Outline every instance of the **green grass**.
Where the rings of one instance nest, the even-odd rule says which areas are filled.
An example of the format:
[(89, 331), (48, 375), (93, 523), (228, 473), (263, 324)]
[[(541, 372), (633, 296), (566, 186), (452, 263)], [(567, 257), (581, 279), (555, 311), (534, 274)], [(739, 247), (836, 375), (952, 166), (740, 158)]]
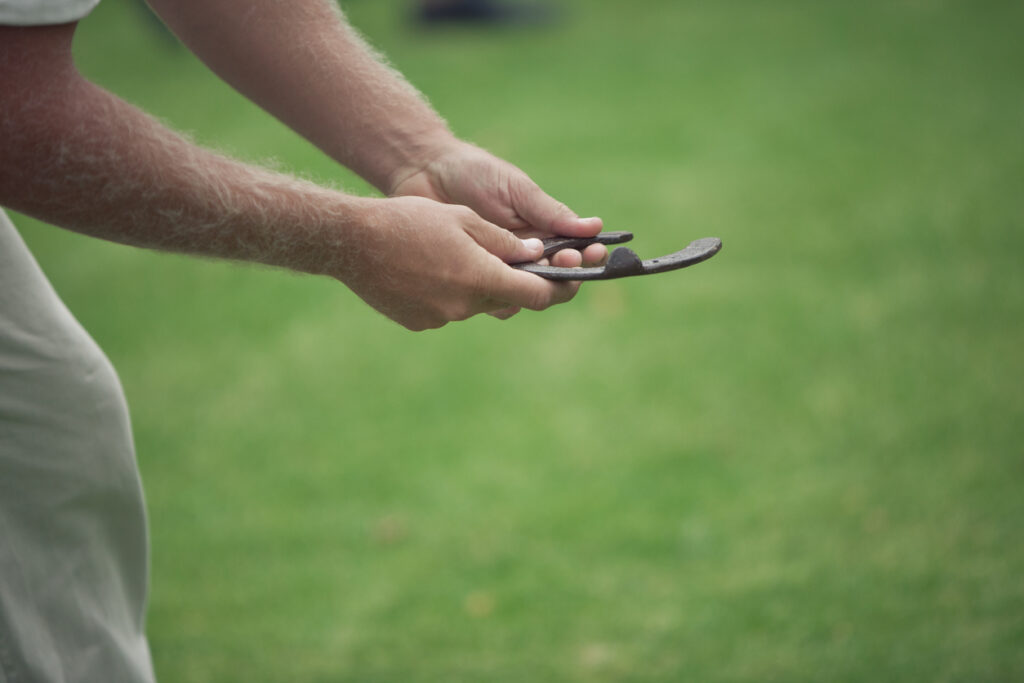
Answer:
[[(652, 257), (709, 234), (724, 238), (723, 253), (688, 272), (586, 286), (573, 304), (504, 322), (483, 318), (423, 335), (406, 334), (329, 281), (131, 250), (19, 220), (23, 233), (64, 298), (117, 364), (131, 404), (154, 541), (149, 629), (158, 675), (165, 681), (1007, 681), (1024, 679), (1024, 198), (1024, 46), (1020, 3), (989, 1), (577, 2), (561, 27), (532, 32), (423, 34), (406, 26), (401, 2), (345, 2), (351, 18), (437, 106), (458, 133), (520, 164), (550, 191), (584, 214), (602, 214), (609, 229), (632, 229), (639, 254)], [(366, 187), (219, 83), (183, 51), (162, 43), (129, 4), (106, 0), (80, 30), (77, 49), (86, 74), (204, 142), (365, 193)]]

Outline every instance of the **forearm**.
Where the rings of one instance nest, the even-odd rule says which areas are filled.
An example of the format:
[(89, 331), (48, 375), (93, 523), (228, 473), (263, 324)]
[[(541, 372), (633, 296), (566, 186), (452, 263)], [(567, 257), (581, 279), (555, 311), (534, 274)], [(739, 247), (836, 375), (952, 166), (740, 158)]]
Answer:
[(150, 0), (152, 6), (191, 50), (227, 82), (343, 164), (357, 172), (384, 192), (390, 190), (399, 180), (419, 169), (435, 150), (454, 141), (444, 122), (404, 78), (379, 60), (343, 18), (335, 3), (328, 0)]
[(377, 310), (410, 329), (426, 329), (488, 311), (503, 315), (522, 307), (539, 310), (571, 298), (577, 287), (570, 283), (553, 283), (505, 265), (541, 258), (541, 240), (522, 240), (463, 206), (448, 205), (420, 197), (381, 199), (357, 198), (235, 161), (198, 147), (116, 97), (83, 79), (74, 68), (70, 48), (74, 24), (23, 28), (0, 26), (0, 204), (76, 231), (132, 245), (263, 263), (336, 277)]
[(130, 105), (70, 72), (51, 77), (30, 95), (8, 103), (0, 127), (4, 149), (0, 161), (0, 204), (70, 229), (117, 242), (158, 249), (264, 263), (307, 272), (342, 272), (344, 245), (367, 202), (305, 182), (235, 161), (198, 147)]

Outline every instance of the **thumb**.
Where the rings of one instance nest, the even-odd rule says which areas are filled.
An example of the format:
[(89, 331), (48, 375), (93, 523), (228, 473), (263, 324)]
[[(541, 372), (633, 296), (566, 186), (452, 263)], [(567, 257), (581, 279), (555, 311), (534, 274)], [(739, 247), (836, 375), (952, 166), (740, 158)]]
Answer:
[(477, 244), (506, 263), (518, 263), (535, 261), (541, 258), (543, 254), (543, 244), (540, 239), (534, 238), (522, 240), (509, 231), (478, 218), (465, 227), (466, 231)]
[(559, 235), (578, 237), (590, 237), (599, 233), (603, 226), (601, 218), (580, 218), (565, 204), (556, 200), (546, 193), (526, 175), (522, 174), (510, 180), (510, 196), (515, 212), (532, 227), (543, 232)]

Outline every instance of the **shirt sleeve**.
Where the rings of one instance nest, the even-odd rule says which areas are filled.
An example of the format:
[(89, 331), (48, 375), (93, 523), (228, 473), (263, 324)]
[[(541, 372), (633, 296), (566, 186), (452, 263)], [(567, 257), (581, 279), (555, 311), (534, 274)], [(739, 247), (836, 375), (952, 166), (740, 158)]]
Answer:
[(58, 24), (74, 22), (84, 17), (98, 4), (99, 0), (0, 0), (0, 25), (17, 25), (22, 26)]

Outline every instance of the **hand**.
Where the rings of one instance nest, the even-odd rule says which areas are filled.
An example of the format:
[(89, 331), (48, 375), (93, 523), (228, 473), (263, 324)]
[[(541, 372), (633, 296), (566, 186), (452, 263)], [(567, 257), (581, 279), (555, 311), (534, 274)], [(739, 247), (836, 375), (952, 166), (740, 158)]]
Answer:
[(487, 222), (469, 208), (416, 197), (396, 197), (387, 199), (368, 199), (351, 243), (345, 245), (345, 256), (334, 275), (377, 310), (411, 330), (434, 328), (484, 312), (500, 312), (525, 308), (540, 310), (572, 299), (580, 283), (557, 283), (508, 267), (507, 263), (538, 260), (542, 253), (542, 245), (538, 239), (522, 240), (509, 231)]
[[(440, 202), (468, 206), (485, 219), (512, 232), (519, 238), (561, 236), (594, 236), (602, 230), (602, 221), (598, 218), (580, 218), (564, 204), (549, 196), (521, 170), (475, 146), (454, 139), (436, 152), (431, 160), (417, 169), (398, 173), (387, 193), (392, 196), (410, 195), (430, 198)], [(596, 244), (587, 247), (582, 254), (574, 250), (563, 250), (552, 257), (553, 266), (574, 267), (582, 265), (600, 265), (607, 257), (607, 248)]]

